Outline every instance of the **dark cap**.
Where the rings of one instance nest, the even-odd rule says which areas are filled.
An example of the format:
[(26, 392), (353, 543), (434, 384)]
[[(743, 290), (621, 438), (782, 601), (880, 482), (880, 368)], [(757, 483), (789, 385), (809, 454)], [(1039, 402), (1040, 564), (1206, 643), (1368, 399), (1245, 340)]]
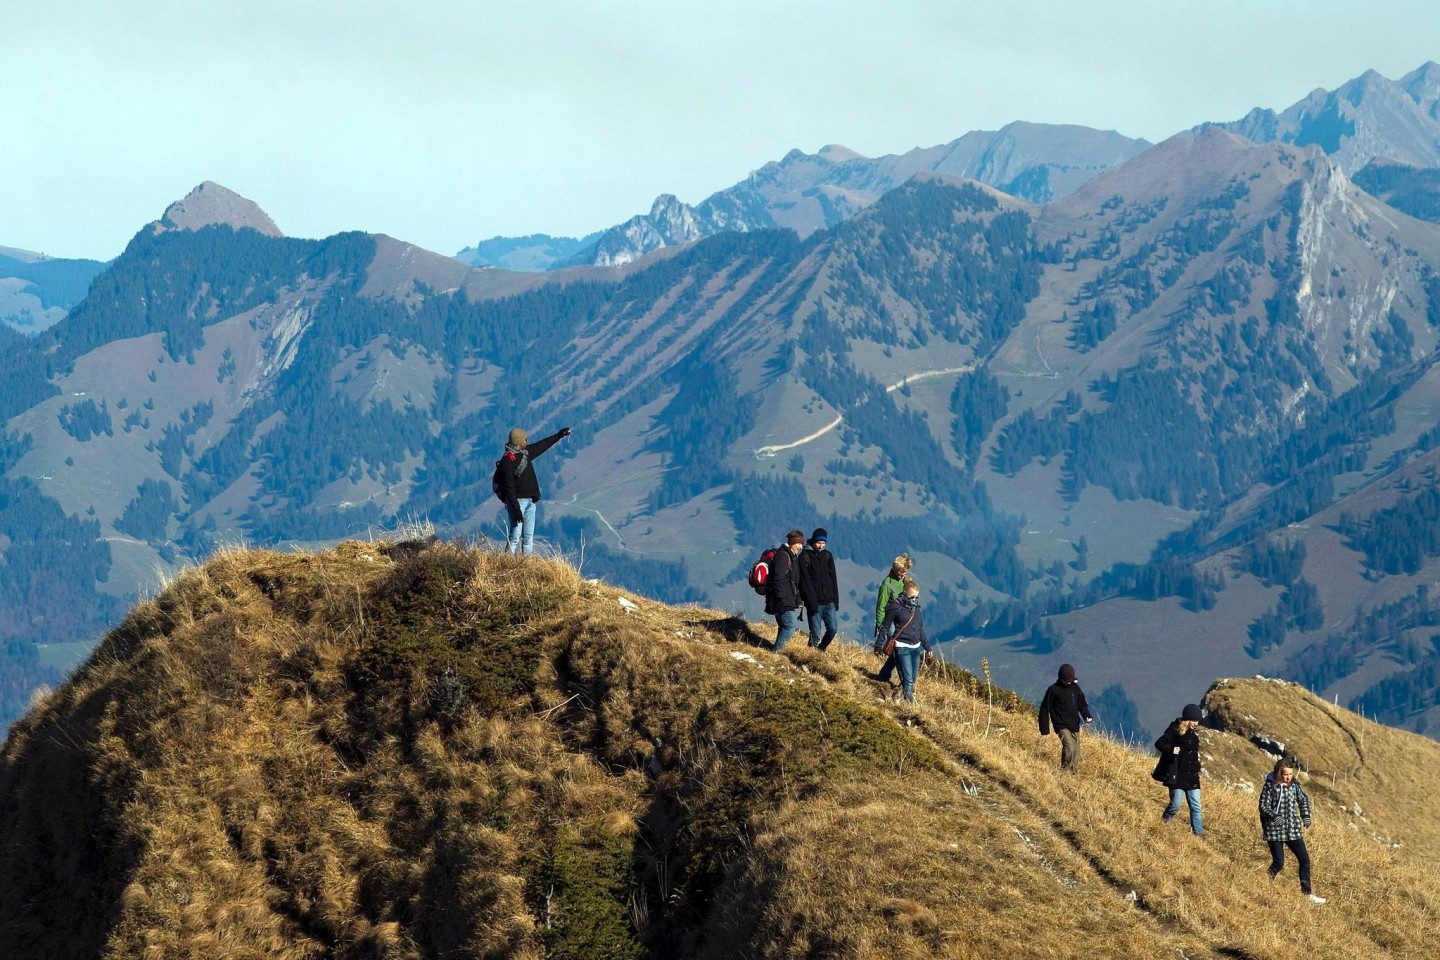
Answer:
[(812, 542), (819, 541), (828, 541), (828, 535), (826, 529), (822, 528), (816, 528), (812, 533), (810, 539)]
[(1199, 705), (1191, 703), (1186, 705), (1183, 709), (1181, 716), (1181, 720), (1193, 721), (1200, 722), (1203, 718), (1203, 714), (1202, 709)]
[(1076, 679), (1076, 673), (1074, 667), (1070, 664), (1066, 663), (1061, 665), (1058, 672), (1058, 679), (1063, 682), (1074, 682)]

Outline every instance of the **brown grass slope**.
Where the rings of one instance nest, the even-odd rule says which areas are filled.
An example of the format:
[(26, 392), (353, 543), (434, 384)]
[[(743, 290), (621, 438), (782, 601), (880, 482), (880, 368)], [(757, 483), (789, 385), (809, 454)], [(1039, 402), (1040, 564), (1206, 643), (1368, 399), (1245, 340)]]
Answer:
[[(562, 561), (504, 556), (445, 544), (344, 544), (325, 555), (225, 552), (136, 609), (74, 677), (15, 726), (0, 758), (0, 955), (10, 958), (958, 957), (1289, 957), (1298, 942), (1325, 957), (1422, 956), (1440, 893), (1427, 868), (1434, 842), (1399, 818), (1384, 827), (1406, 845), (1382, 844), (1322, 800), (1311, 840), (1323, 909), (1300, 899), (1292, 874), (1269, 884), (1250, 793), (1225, 783), (1266, 764), (1245, 734), (1207, 731), (1207, 747), (1227, 773), (1206, 788), (1207, 838), (1162, 824), (1146, 753), (1090, 735), (1081, 776), (1062, 777), (1026, 703), (952, 667), (926, 673), (913, 708), (881, 699), (861, 650), (764, 652), (754, 625), (710, 611), (665, 607), (585, 580)], [(1364, 735), (1370, 771), (1390, 745), (1356, 718), (1342, 721)], [(1385, 782), (1375, 781), (1365, 815), (1385, 806)], [(1404, 754), (1418, 784), (1435, 766)], [(1246, 714), (1270, 716), (1259, 696)]]

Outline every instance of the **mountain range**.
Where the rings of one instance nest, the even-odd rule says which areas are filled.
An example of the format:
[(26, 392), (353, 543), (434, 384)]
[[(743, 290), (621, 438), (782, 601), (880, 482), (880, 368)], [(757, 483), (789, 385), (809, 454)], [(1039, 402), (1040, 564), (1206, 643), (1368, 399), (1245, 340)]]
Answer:
[[(753, 197), (797, 197), (816, 176), (851, 185), (852, 207), (796, 202), (784, 230), (767, 221), (660, 248), (616, 267), (587, 265), (540, 273), (476, 268), (389, 237), (351, 233), (320, 240), (285, 238), (256, 205), (208, 182), (140, 231), (61, 322), (33, 337), (2, 329), (11, 363), (0, 399), (6, 429), (0, 455), (0, 634), (6, 638), (5, 709), (18, 716), (35, 686), (87, 654), (98, 631), (159, 580), (229, 544), (326, 544), (425, 518), (446, 538), (496, 539), (499, 510), (485, 480), (511, 425), (539, 435), (569, 424), (575, 433), (537, 464), (547, 496), (542, 534), (584, 572), (669, 601), (700, 601), (759, 616), (743, 571), (790, 527), (827, 527), (838, 564), (846, 636), (867, 639), (875, 585), (896, 552), (913, 553), (932, 632), (972, 671), (985, 659), (1021, 695), (1037, 696), (1062, 658), (1078, 664), (1097, 712), (1133, 735), (1149, 734), (1220, 675), (1275, 673), (1395, 725), (1428, 732), (1440, 711), (1440, 658), (1429, 586), (1440, 571), (1440, 503), (1436, 497), (1440, 226), (1385, 201), (1405, 193), (1375, 153), (1353, 172), (1322, 142), (1255, 141), (1214, 124), (1147, 146), (1069, 127), (1057, 143), (1096, 142), (1090, 168), (1038, 148), (1055, 129), (1016, 125), (1007, 136), (1032, 148), (980, 165), (1015, 191), (1024, 171), (1049, 162), (1044, 204), (939, 168), (972, 169), (999, 134), (920, 158), (863, 161), (837, 149), (789, 157), (748, 181)], [(1357, 132), (1391, 129), (1363, 112), (1379, 95), (1347, 99)], [(1423, 103), (1427, 66), (1400, 83)], [(678, 200), (661, 219), (686, 221)]]
[(1429, 62), (1393, 82), (1372, 69), (1332, 91), (1318, 89), (1280, 113), (1268, 108), (1256, 108), (1240, 120), (1221, 125), (1258, 143), (1281, 142), (1301, 146), (1317, 144), (1351, 175), (1377, 159), (1423, 167), (1440, 166), (1440, 141), (1435, 134), (1440, 120), (1440, 64)]
[(585, 264), (619, 266), (663, 247), (682, 244), (724, 232), (782, 228), (792, 230), (802, 237), (844, 221), (911, 177), (924, 173), (939, 173), (976, 180), (1037, 204), (1067, 195), (1093, 175), (1129, 159), (1150, 146), (1149, 142), (1080, 126), (1014, 122), (997, 131), (973, 131), (949, 143), (876, 158), (865, 157), (841, 145), (828, 145), (813, 155), (797, 150), (754, 171), (744, 180), (691, 207), (670, 194), (660, 195), (647, 213), (579, 240), (540, 235), (523, 238), (493, 238), (461, 251), (457, 258), (476, 266), (499, 266), (511, 269), (544, 269)]

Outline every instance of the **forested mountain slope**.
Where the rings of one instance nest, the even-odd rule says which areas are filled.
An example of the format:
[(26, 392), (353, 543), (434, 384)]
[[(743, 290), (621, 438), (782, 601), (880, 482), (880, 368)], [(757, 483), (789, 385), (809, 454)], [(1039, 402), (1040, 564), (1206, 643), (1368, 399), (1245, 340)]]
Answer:
[(0, 247), (0, 324), (26, 334), (36, 333), (58, 322), (70, 308), (83, 299), (93, 278), (103, 269), (103, 264), (92, 260), (55, 258), (7, 247)]

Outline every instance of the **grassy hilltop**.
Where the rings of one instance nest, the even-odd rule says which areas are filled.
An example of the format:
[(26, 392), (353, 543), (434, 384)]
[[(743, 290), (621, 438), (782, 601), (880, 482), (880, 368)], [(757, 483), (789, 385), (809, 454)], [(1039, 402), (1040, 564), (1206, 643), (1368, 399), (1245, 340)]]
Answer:
[[(1080, 777), (1055, 770), (1056, 740), (1037, 736), (1033, 708), (999, 686), (946, 666), (922, 675), (914, 707), (881, 699), (871, 655), (851, 646), (819, 656), (799, 642), (779, 656), (757, 646), (770, 629), (708, 610), (667, 607), (588, 580), (563, 561), (505, 556), (442, 543), (349, 543), (320, 555), (226, 551), (136, 608), (73, 677), (13, 728), (0, 759), (0, 954), (8, 958), (259, 958), (1026, 957), (1418, 957), (1431, 954), (1440, 889), (1432, 868), (1440, 843), (1432, 802), (1440, 745), (1377, 725), (1273, 680), (1221, 681), (1206, 695), (1215, 726), (1202, 732), (1211, 776), (1205, 790), (1207, 837), (1158, 821), (1163, 791), (1149, 779), (1150, 752), (1088, 735)], [(1252, 792), (1273, 760), (1260, 746), (1281, 740), (1306, 763), (1317, 820), (1309, 840), (1323, 908), (1301, 899), (1293, 870), (1268, 882)]]

